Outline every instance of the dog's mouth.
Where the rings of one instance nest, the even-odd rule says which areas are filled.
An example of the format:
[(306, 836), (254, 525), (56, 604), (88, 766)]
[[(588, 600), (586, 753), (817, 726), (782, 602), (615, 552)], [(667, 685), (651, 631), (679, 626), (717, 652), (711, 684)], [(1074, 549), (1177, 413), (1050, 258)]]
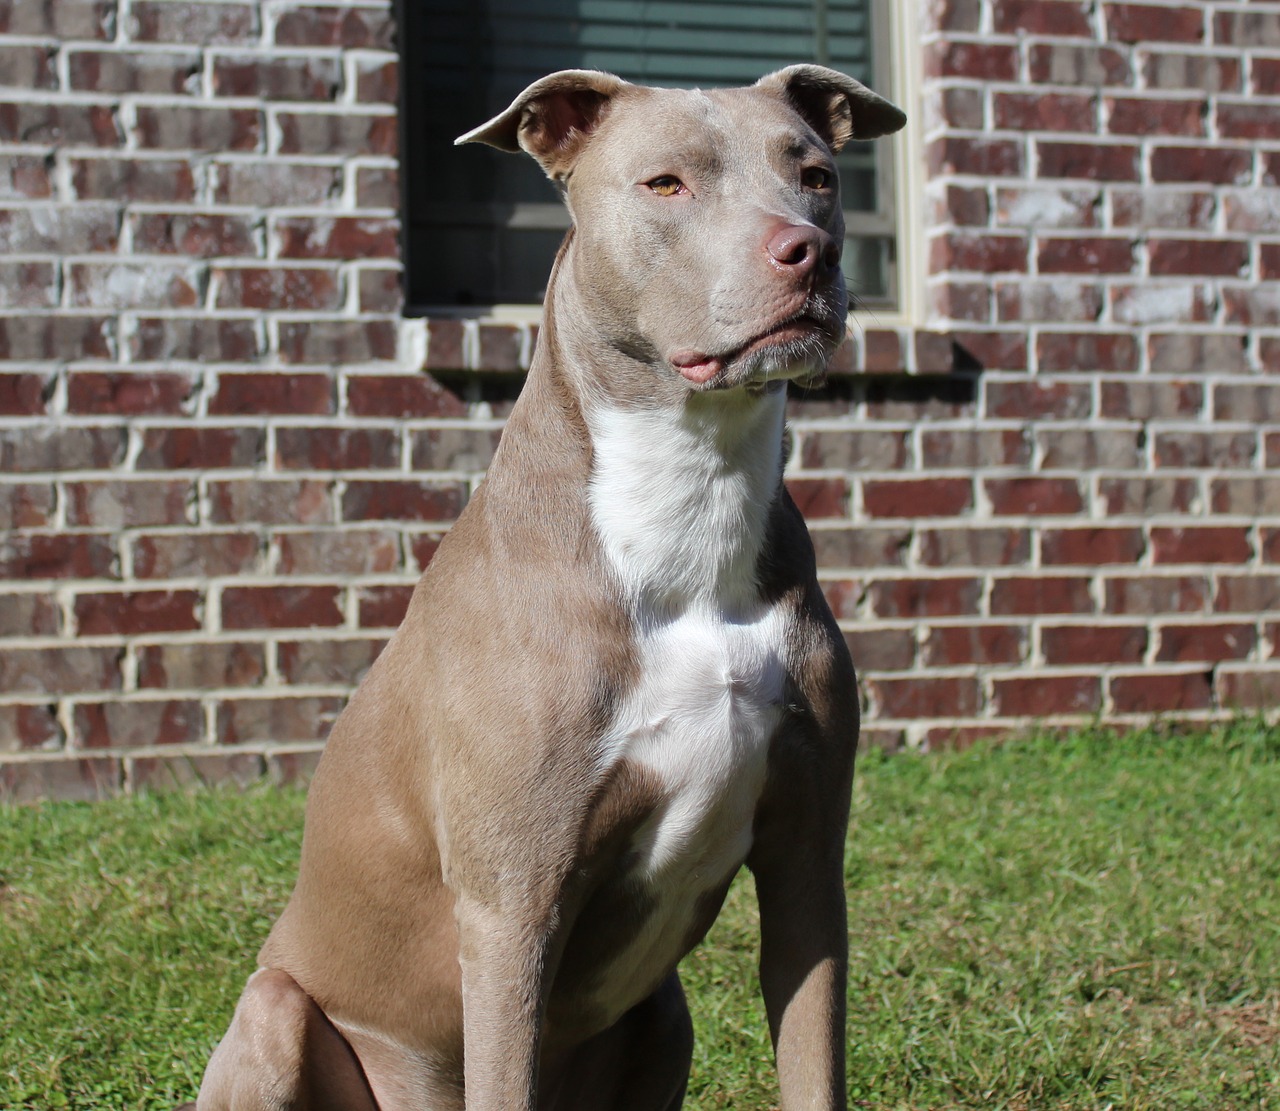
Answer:
[(670, 363), (690, 384), (699, 389), (729, 388), (741, 385), (761, 385), (768, 381), (810, 377), (820, 372), (831, 351), (843, 337), (833, 321), (806, 309), (762, 332), (736, 348), (716, 355), (690, 350), (677, 351), (669, 357)]

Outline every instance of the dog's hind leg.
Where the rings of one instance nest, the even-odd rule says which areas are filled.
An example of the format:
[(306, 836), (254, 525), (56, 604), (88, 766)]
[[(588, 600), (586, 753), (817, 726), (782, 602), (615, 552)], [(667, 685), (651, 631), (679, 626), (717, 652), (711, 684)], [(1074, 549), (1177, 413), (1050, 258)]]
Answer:
[(678, 973), (672, 972), (654, 993), (624, 1015), (614, 1025), (583, 1044), (563, 1063), (539, 1103), (540, 1111), (679, 1111), (683, 1103), (693, 1051), (693, 1029)]
[(279, 970), (260, 969), (250, 977), (238, 1004), (229, 1029), (212, 1056), (202, 1082), (195, 1111), (377, 1111), (377, 1105), (354, 1051), (320, 1008), (289, 975)]

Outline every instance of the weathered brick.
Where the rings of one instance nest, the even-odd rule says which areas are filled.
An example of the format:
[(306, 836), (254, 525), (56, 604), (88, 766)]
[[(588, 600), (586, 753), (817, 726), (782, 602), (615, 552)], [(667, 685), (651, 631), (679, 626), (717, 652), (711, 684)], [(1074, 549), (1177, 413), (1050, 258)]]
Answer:
[(1139, 368), (1141, 356), (1140, 347), (1135, 336), (1130, 333), (1086, 332), (1046, 332), (1039, 333), (1036, 344), (1037, 365), (1042, 372), (1077, 371), (1109, 371), (1132, 372)]
[(401, 544), (399, 535), (394, 529), (362, 529), (299, 531), (281, 532), (276, 539), (280, 554), (280, 571), (287, 575), (312, 575), (341, 576), (383, 574), (399, 569), (401, 562)]
[(974, 78), (986, 80), (1011, 81), (1016, 79), (1018, 59), (1017, 47), (1008, 43), (959, 40), (942, 40), (925, 48), (924, 65), (926, 76), (932, 78)]
[(144, 149), (222, 151), (251, 151), (259, 149), (263, 143), (264, 125), (262, 113), (255, 108), (235, 107), (206, 107), (140, 104), (136, 108), (136, 135), (139, 146)]
[(397, 208), (401, 203), (401, 197), (399, 177), (395, 166), (359, 166), (356, 171), (356, 204), (360, 209), (383, 208)]
[(997, 679), (993, 682), (993, 703), (996, 713), (1003, 716), (1035, 719), (1063, 715), (1081, 715), (1097, 713), (1101, 705), (1101, 679), (1096, 675), (1059, 675)]
[(1224, 707), (1235, 710), (1251, 710), (1266, 711), (1272, 709), (1280, 700), (1280, 669), (1259, 667), (1218, 670), (1218, 695)]
[(1198, 497), (1198, 487), (1194, 479), (1178, 477), (1124, 477), (1104, 476), (1098, 484), (1099, 503), (1107, 516), (1145, 516), (1174, 513), (1179, 514), (1191, 511)]
[(1132, 427), (1041, 427), (1036, 428), (1035, 438), (1042, 450), (1041, 465), (1044, 470), (1063, 470), (1074, 472), (1093, 470), (1128, 470), (1137, 468), (1140, 463), (1140, 432)]
[(111, 50), (77, 50), (68, 52), (68, 72), (71, 89), (99, 93), (191, 94), (199, 92), (200, 54), (194, 51), (165, 53), (150, 51), (127, 51)]
[(334, 100), (343, 84), (339, 59), (331, 56), (284, 55), (275, 56), (255, 53), (216, 56), (211, 67), (212, 85), (215, 96), (258, 97), (272, 101), (312, 101), (325, 102)]
[(1140, 420), (1172, 420), (1197, 417), (1203, 412), (1206, 392), (1204, 385), (1198, 382), (1179, 379), (1144, 380), (1103, 380), (1101, 385), (1100, 416), (1109, 419)]
[(0, 209), (0, 251), (15, 254), (55, 253), (62, 254), (115, 251), (118, 245), (119, 212), (111, 206), (82, 204), (77, 206), (54, 205), (31, 205), (18, 208)]
[[(474, 472), (487, 470), (502, 434), (499, 429), (453, 427), (424, 429), (413, 434), (411, 440), (411, 469), (419, 471), (449, 471)], [(839, 468), (847, 465), (836, 462), (815, 462), (806, 466)], [(806, 449), (812, 452), (814, 458), (824, 458), (821, 444), (809, 449), (806, 440)], [(854, 442), (847, 449), (832, 447), (835, 451), (846, 450), (854, 453), (858, 451), (857, 438), (853, 437)], [(868, 442), (873, 437), (868, 437), (862, 441), (863, 450), (874, 451), (874, 445)], [(887, 444), (883, 449), (891, 451)]]
[(355, 64), (356, 90), (356, 102), (361, 103), (371, 103), (396, 104), (399, 96), (399, 64), (397, 60), (358, 57)]
[(287, 154), (363, 155), (396, 155), (398, 141), (397, 118), (392, 114), (341, 112), (312, 112), (302, 113), (283, 111), (276, 114), (281, 137), (279, 151)]
[(17, 308), (55, 308), (58, 303), (57, 270), (51, 261), (29, 261), (12, 262), (0, 260), (0, 308), (6, 309)]
[(402, 621), (413, 593), (412, 585), (395, 585), (362, 587), (357, 590), (358, 612), (358, 623), (361, 628), (396, 628)]
[(1253, 49), (1280, 47), (1280, 14), (1261, 3), (1255, 3), (1249, 9), (1219, 10), (1213, 14), (1213, 31), (1215, 41), (1221, 44)]
[(920, 534), (920, 564), (927, 567), (999, 567), (1020, 565), (1028, 562), (1031, 554), (1030, 532), (1024, 528), (1012, 526), (995, 528), (973, 527), (923, 530)]
[(78, 594), (74, 601), (74, 613), (78, 632), (82, 635), (131, 635), (165, 632), (186, 632), (200, 629), (201, 623), (198, 611), (201, 600), (199, 593), (193, 590), (154, 590), (142, 591)]
[[(66, 739), (55, 715), (55, 706), (43, 704), (9, 703), (0, 706), (0, 752), (11, 752), (44, 748), (49, 749), (61, 747)], [(0, 777), (0, 791), (3, 791), (3, 779)]]
[[(1245, 469), (1252, 466), (1257, 452), (1257, 438), (1254, 433), (1233, 431), (1207, 432), (1180, 430), (1157, 433), (1154, 438), (1154, 460), (1157, 467), (1209, 469)], [(1269, 461), (1267, 465), (1280, 465), (1280, 461)]]
[(51, 595), (43, 593), (0, 593), (0, 637), (52, 636), (58, 633), (60, 625), (60, 609)]
[(879, 618), (958, 616), (977, 613), (982, 593), (982, 582), (975, 576), (955, 577), (906, 578), (872, 581), (864, 588), (872, 615)]
[(112, 537), (61, 531), (49, 534), (0, 535), (0, 577), (9, 580), (75, 579), (112, 578), (119, 577), (118, 556)]
[[(0, 360), (27, 361), (69, 361), (79, 359), (103, 359), (111, 357), (115, 336), (114, 320), (100, 315), (28, 315), (22, 316), (0, 316)], [(0, 387), (0, 406), (8, 403)]]
[(906, 561), (906, 550), (910, 540), (910, 530), (903, 528), (875, 528), (861, 526), (857, 528), (816, 528), (811, 532), (817, 563), (820, 568), (883, 567), (902, 567)]
[(1198, 333), (1181, 331), (1173, 333), (1156, 333), (1151, 335), (1148, 342), (1149, 363), (1153, 372), (1165, 374), (1182, 374), (1210, 370), (1216, 374), (1244, 373), (1248, 371), (1248, 338), (1246, 333)]
[(256, 40), (260, 33), (258, 5), (246, 3), (204, 3), (192, 0), (176, 3), (165, 0), (134, 0), (129, 9), (128, 37), (137, 42), (169, 42), (195, 46), (234, 43), (248, 43)]
[(296, 479), (282, 480), (253, 478), (249, 479), (212, 481), (208, 483), (212, 521), (218, 524), (313, 524), (332, 523), (333, 517), (330, 482), (311, 479)]
[(65, 483), (67, 502), (67, 522), (73, 527), (89, 527), (111, 529), (130, 527), (186, 524), (192, 517), (193, 483), (187, 479), (116, 479), (99, 481), (89, 480)]
[(994, 31), (999, 34), (1019, 34), (1068, 37), (1092, 37), (1093, 31), (1089, 17), (1089, 5), (1078, 0), (996, 0), (993, 15)]
[(928, 30), (965, 33), (975, 33), (979, 30), (981, 22), (981, 0), (933, 0), (923, 9)]
[(21, 199), (47, 199), (53, 194), (53, 184), (51, 176), (52, 158), (36, 154), (18, 154), (0, 153), (0, 200)]
[(322, 627), (334, 627), (343, 623), (340, 588), (332, 586), (233, 586), (224, 588), (221, 594), (222, 626), (228, 630)]
[(79, 748), (130, 748), (156, 745), (193, 743), (204, 739), (204, 712), (199, 702), (192, 700), (172, 701), (131, 700), (116, 702), (88, 702), (77, 704), (74, 719), (75, 739)]
[(96, 801), (120, 794), (122, 779), (122, 768), (118, 757), (84, 757), (72, 759), (58, 756), (42, 760), (28, 760), (0, 765), (0, 797), (11, 803), (28, 803), (52, 799), (71, 801)]
[(105, 148), (119, 146), (121, 139), (116, 105), (107, 103), (83, 105), (37, 101), (0, 102), (0, 142)]
[[(1004, 467), (1025, 467), (1031, 462), (1031, 444), (1024, 428), (979, 427), (960, 429), (925, 429), (920, 435), (921, 464), (927, 470), (933, 468), (967, 468), (980, 469)], [(881, 469), (901, 469), (901, 464), (889, 464)], [(866, 469), (852, 464), (851, 469)]]
[(331, 696), (229, 698), (220, 702), (217, 709), (216, 740), (223, 745), (270, 741), (271, 742), (324, 740), (345, 703), (345, 699)]
[(1134, 243), (1127, 237), (1073, 236), (1040, 238), (1037, 244), (1037, 266), (1042, 274), (1056, 273), (1114, 274), (1131, 272), (1134, 262)]
[(1095, 283), (1058, 280), (1039, 281), (1023, 279), (996, 285), (998, 318), (1003, 321), (1083, 323), (1098, 320), (1104, 305), (1102, 287)]
[(133, 573), (140, 579), (168, 579), (172, 578), (228, 576), (258, 570), (262, 562), (262, 543), (255, 535), (245, 532), (204, 532), (142, 534), (132, 540)]
[(293, 320), (280, 322), (278, 327), (280, 355), (283, 361), (293, 364), (327, 365), (354, 364), (395, 360), (398, 344), (397, 322), (393, 320), (349, 320)]
[(1132, 69), (1128, 52), (1110, 45), (1102, 46), (1055, 43), (1033, 43), (1029, 50), (1029, 69), (1032, 82), (1083, 87), (1123, 86), (1132, 82)]
[(982, 487), (995, 515), (1065, 515), (1082, 513), (1085, 503), (1076, 479), (1035, 476), (1020, 476), (1007, 478), (983, 478)]
[(1267, 475), (1213, 479), (1210, 489), (1210, 499), (1212, 508), (1215, 513), (1252, 516), (1272, 516), (1280, 514), (1280, 476)]
[(1091, 387), (1085, 382), (1034, 380), (991, 381), (986, 387), (986, 405), (988, 414), (993, 417), (1003, 418), (1074, 420), (1089, 417), (1093, 407)]
[[(1197, 230), (1212, 228), (1217, 208), (1214, 194), (1203, 191), (1169, 191), (1117, 189), (1112, 192), (1112, 223), (1117, 228)], [(1199, 181), (1197, 177), (1193, 175), (1179, 180)]]
[(1097, 128), (1098, 99), (1088, 94), (1031, 92), (1027, 93), (996, 92), (993, 99), (994, 127), (999, 130), (1046, 132), (1076, 132), (1093, 133)]
[(1024, 272), (1027, 268), (1028, 251), (1025, 237), (1018, 235), (995, 236), (970, 233), (951, 232), (935, 236), (930, 243), (930, 272), (936, 273), (948, 270), (977, 271), (985, 273), (1005, 271)]
[(1105, 612), (1118, 615), (1149, 615), (1204, 612), (1209, 601), (1209, 584), (1205, 575), (1170, 574), (1158, 575), (1146, 574), (1129, 577), (1115, 577), (1104, 580)]
[(215, 161), (213, 193), (216, 203), (273, 208), (288, 206), (339, 204), (342, 184), (341, 168), (331, 165), (252, 158), (233, 161)]
[(145, 262), (113, 263), (72, 263), (67, 266), (71, 303), (77, 307), (116, 309), (190, 308), (201, 302), (204, 276), (201, 266), (177, 261), (149, 260)]
[(261, 780), (266, 773), (267, 760), (263, 755), (251, 752), (229, 753), (131, 756), (126, 761), (126, 775), (129, 792), (169, 791), (232, 785), (244, 789)]
[(395, 32), (389, 8), (330, 6), (295, 6), (281, 12), (275, 26), (274, 39), (277, 45), (356, 48), (391, 50), (395, 48)]
[(56, 490), (52, 483), (23, 483), (0, 483), (0, 529), (10, 530), (15, 529), (40, 528), (50, 525), (56, 509)]
[(251, 255), (260, 254), (253, 219), (244, 215), (216, 213), (165, 213), (150, 212), (136, 215), (132, 218), (133, 250), (138, 253), (180, 254), (200, 258)]
[(215, 306), (219, 308), (298, 311), (332, 311), (341, 307), (342, 291), (337, 274), (330, 268), (301, 268), (295, 267), (214, 267), (213, 274), (215, 285)]
[(1140, 68), (1147, 89), (1183, 90), (1194, 89), (1210, 93), (1234, 92), (1242, 89), (1242, 58), (1229, 54), (1213, 55), (1172, 50), (1150, 49), (1143, 51)]
[(981, 137), (944, 136), (930, 141), (925, 152), (931, 176), (966, 175), (989, 177), (1020, 177), (1024, 174), (1025, 146), (1023, 140)]
[(1226, 321), (1231, 324), (1260, 327), (1280, 327), (1280, 286), (1275, 283), (1250, 284), (1242, 288), (1228, 287), (1222, 289), (1222, 296)]
[(252, 687), (261, 684), (267, 674), (263, 644), (220, 641), (190, 643), (141, 645), (137, 650), (138, 685), (143, 689), (158, 688), (180, 691), (202, 691), (206, 689)]
[(44, 45), (32, 44), (2, 44), (0, 48), (0, 88), (27, 89), (56, 89), (58, 84), (54, 51)]
[(913, 667), (916, 651), (914, 630), (909, 628), (878, 628), (874, 629), (858, 629), (844, 632), (843, 636), (855, 665), (861, 674), (867, 672), (906, 671)]
[(1112, 316), (1118, 323), (1135, 326), (1209, 322), (1216, 312), (1217, 302), (1214, 288), (1210, 284), (1201, 282), (1163, 282), (1144, 280), (1133, 284), (1119, 284), (1111, 286)]
[(9, 694), (61, 695), (74, 693), (119, 690), (123, 682), (119, 662), (122, 650), (117, 648), (68, 645), (54, 648), (21, 648), (10, 646), (0, 655), (0, 689)]
[(1150, 41), (1181, 42), (1199, 42), (1204, 40), (1206, 15), (1203, 6), (1170, 7), (1147, 4), (1119, 3), (1106, 3), (1103, 8), (1108, 38), (1115, 41), (1132, 43)]
[(259, 428), (187, 426), (146, 428), (141, 435), (141, 446), (134, 465), (138, 471), (161, 470), (209, 470), (223, 468), (250, 468), (262, 460), (264, 452), (265, 433)]
[(1235, 139), (1273, 141), (1280, 138), (1280, 119), (1274, 109), (1274, 105), (1264, 100), (1260, 103), (1251, 101), (1233, 102), (1217, 100), (1215, 114), (1217, 134), (1224, 138)]
[(361, 681), (386, 643), (384, 638), (360, 638), (362, 639), (287, 641), (278, 646), (279, 669), (286, 683), (293, 685), (355, 685)]
[(187, 160), (168, 158), (110, 157), (70, 158), (71, 183), (75, 195), (83, 200), (107, 200), (149, 202), (192, 202), (196, 193), (192, 165)]
[(787, 491), (806, 519), (836, 518), (848, 516), (849, 484), (846, 478), (797, 478), (786, 480)]

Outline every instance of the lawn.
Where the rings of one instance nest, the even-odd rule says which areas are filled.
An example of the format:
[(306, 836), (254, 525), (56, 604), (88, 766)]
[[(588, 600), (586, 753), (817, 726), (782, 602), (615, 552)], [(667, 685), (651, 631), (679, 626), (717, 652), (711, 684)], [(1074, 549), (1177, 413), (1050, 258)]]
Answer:
[[(873, 1108), (1280, 1109), (1280, 732), (1243, 723), (1209, 735), (1042, 738), (961, 753), (865, 758), (859, 768), (848, 856), (850, 947), (849, 1089), (851, 1106)], [(292, 883), (301, 825), (302, 795), (265, 789), (2, 809), (0, 819), (0, 1108), (167, 1108), (192, 1095), (211, 1045), (220, 1036), (256, 949)], [(755, 973), (754, 902), (749, 881), (737, 884), (713, 933), (683, 969), (699, 1035), (687, 1108), (762, 1111), (777, 1100)]]

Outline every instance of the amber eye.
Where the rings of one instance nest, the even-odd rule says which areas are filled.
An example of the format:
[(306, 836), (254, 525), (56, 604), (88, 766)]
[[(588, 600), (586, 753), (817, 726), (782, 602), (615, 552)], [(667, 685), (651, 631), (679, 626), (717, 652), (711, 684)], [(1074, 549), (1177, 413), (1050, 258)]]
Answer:
[(668, 197), (676, 195), (685, 189), (684, 184), (676, 177), (672, 175), (663, 175), (651, 180), (647, 184), (650, 189), (659, 196)]
[(814, 190), (822, 190), (829, 189), (833, 183), (834, 175), (825, 168), (813, 166), (803, 169), (801, 175), (801, 183), (804, 188)]

